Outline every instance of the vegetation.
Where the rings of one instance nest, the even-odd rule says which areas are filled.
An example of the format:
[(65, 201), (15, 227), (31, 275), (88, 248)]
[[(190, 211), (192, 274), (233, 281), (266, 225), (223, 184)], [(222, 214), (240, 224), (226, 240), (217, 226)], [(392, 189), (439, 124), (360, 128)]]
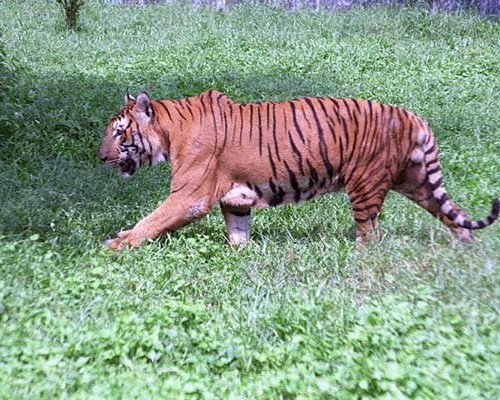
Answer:
[(67, 29), (71, 30), (76, 28), (78, 15), (81, 11), (81, 9), (85, 3), (85, 0), (55, 0), (60, 6), (62, 12), (64, 16)]
[[(468, 10), (475, 10), (482, 16), (500, 16), (500, 3), (496, 0), (182, 0), (186, 3), (197, 5), (213, 6), (220, 10), (237, 4), (263, 4), (274, 7), (280, 7), (286, 9), (331, 9), (335, 10), (349, 8), (355, 6), (374, 6), (372, 5), (423, 7), (427, 9), (445, 11)], [(108, 2), (118, 4), (136, 4), (143, 5), (172, 3), (173, 0), (107, 0)]]
[(241, 250), (226, 247), (223, 222), (219, 209), (200, 222), (136, 250), (112, 254), (101, 243), (152, 210), (169, 193), (168, 165), (141, 171), (129, 182), (101, 165), (96, 155), (104, 124), (120, 107), (127, 86), (134, 92), (145, 89), (155, 97), (181, 97), (214, 87), (239, 101), (276, 100), (308, 95), (363, 97), (407, 107), (428, 120), (439, 140), (446, 185), (452, 197), (478, 219), (488, 212), (491, 198), (500, 195), (500, 108), (499, 23), (467, 14), (434, 15), (422, 10), (376, 8), (334, 13), (235, 7), (225, 11), (177, 6), (135, 7), (88, 1), (80, 16), (80, 30), (67, 32), (56, 6), (39, 0), (27, 2), (3, 2), (0, 7), (4, 51), (0, 52), (2, 82), (0, 148), (0, 399), (72, 397), (77, 398), (346, 398), (500, 399), (500, 223), (478, 233), (474, 247), (461, 246), (437, 220), (397, 194), (389, 196), (382, 215), (383, 239), (363, 252), (354, 251), (353, 223), (346, 197), (341, 193), (307, 203), (259, 211), (254, 215), (252, 244)]

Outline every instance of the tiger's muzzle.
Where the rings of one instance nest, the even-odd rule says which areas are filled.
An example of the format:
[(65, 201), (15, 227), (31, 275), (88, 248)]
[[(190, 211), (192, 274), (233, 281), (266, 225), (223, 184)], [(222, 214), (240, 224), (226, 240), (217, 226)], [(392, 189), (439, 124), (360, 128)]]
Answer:
[(100, 160), (111, 167), (117, 168), (122, 176), (127, 178), (133, 176), (137, 170), (137, 166), (135, 161), (131, 158), (123, 159), (117, 158), (113, 159), (109, 159), (105, 156), (99, 155)]

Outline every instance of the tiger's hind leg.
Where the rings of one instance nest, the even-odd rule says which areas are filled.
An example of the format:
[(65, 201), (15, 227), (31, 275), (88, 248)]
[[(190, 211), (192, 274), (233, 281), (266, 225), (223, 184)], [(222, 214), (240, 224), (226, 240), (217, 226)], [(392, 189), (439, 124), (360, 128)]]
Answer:
[(227, 235), (230, 245), (237, 245), (241, 246), (246, 244), (250, 238), (250, 227), (251, 213), (250, 208), (244, 208), (225, 205), (221, 203), (221, 208), (225, 221), (227, 229)]
[[(413, 201), (429, 212), (450, 228), (461, 242), (468, 243), (472, 243), (474, 238), (471, 230), (459, 226), (453, 223), (441, 210), (441, 206), (434, 193), (436, 189), (429, 181), (427, 172), (424, 164), (417, 164), (413, 163), (408, 166), (402, 179), (393, 189), (397, 191)], [(451, 202), (451, 207), (456, 214), (461, 215), (466, 219), (469, 219), (465, 211), (455, 204)], [(444, 193), (444, 188), (441, 189)]]
[(371, 176), (360, 181), (357, 181), (353, 184), (347, 184), (346, 188), (349, 196), (356, 225), (356, 247), (361, 250), (371, 239), (375, 238), (380, 239), (379, 223), (378, 218), (385, 198), (390, 187), (389, 180), (384, 176), (380, 176), (378, 180), (376, 176)]

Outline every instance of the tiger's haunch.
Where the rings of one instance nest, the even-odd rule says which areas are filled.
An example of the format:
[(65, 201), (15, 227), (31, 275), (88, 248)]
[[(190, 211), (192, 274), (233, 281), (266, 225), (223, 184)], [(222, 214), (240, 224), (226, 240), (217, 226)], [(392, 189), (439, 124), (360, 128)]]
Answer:
[(193, 97), (176, 100), (150, 100), (147, 94), (142, 93), (135, 99), (127, 93), (124, 106), (108, 123), (99, 153), (100, 159), (118, 168), (124, 176), (132, 176), (138, 168), (169, 160), (171, 164), (171, 192), (165, 201), (152, 213), (137, 223), (133, 229), (119, 233), (118, 237), (107, 242), (110, 248), (134, 246), (203, 217), (219, 202), (228, 229), (228, 239), (231, 244), (243, 244), (250, 239), (250, 214), (252, 209), (308, 200), (344, 188), (348, 193), (356, 226), (356, 239), (360, 247), (378, 233), (378, 217), (387, 192), (392, 189), (406, 196), (440, 219), (463, 241), (473, 242), (472, 230), (487, 227), (499, 217), (500, 200), (494, 199), (490, 214), (482, 220), (472, 221), (463, 210), (448, 197), (443, 185), (435, 136), (424, 120), (404, 109), (366, 100), (309, 97), (280, 102), (236, 103), (220, 92), (211, 90)]

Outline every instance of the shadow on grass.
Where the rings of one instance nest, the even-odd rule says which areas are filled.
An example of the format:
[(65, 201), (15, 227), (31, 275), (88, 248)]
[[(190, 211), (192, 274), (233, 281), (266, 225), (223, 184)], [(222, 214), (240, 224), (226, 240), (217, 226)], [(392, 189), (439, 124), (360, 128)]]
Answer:
[[(125, 90), (129, 84), (87, 75), (64, 77), (49, 76), (35, 77), (23, 72), (11, 95), (15, 95), (16, 111), (10, 116), (18, 130), (0, 133), (0, 182), (0, 201), (3, 205), (0, 220), (0, 233), (6, 240), (21, 240), (34, 235), (47, 242), (80, 242), (111, 237), (119, 230), (131, 227), (139, 218), (152, 211), (169, 193), (169, 165), (162, 165), (153, 169), (140, 171), (134, 178), (126, 182), (114, 171), (101, 165), (96, 155), (106, 122), (120, 108)], [(153, 98), (176, 98), (190, 96), (211, 88), (226, 92), (236, 101), (278, 100), (309, 95), (349, 95), (348, 91), (334, 86), (327, 88), (328, 79), (307, 80), (291, 75), (282, 77), (268, 76), (241, 76), (230, 74), (222, 76), (204, 76), (193, 82), (175, 78), (166, 78), (164, 82), (149, 82), (135, 91), (148, 90)], [(196, 225), (196, 231), (202, 234), (219, 236), (225, 228), (221, 217), (219, 229), (202, 223)], [(309, 236), (305, 231), (289, 232), (284, 228), (283, 235)]]

